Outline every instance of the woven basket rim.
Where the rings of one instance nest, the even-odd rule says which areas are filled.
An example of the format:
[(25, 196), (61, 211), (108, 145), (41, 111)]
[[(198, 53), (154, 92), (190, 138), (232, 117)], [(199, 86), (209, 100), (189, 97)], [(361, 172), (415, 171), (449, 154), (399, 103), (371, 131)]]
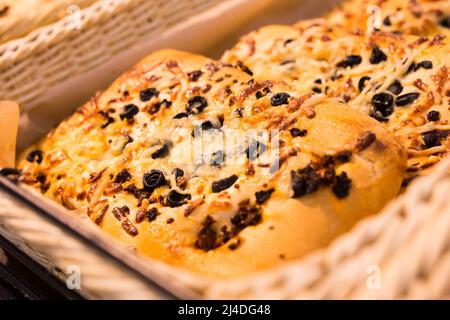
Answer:
[[(55, 22), (38, 28), (34, 30), (22, 37), (8, 41), (0, 45), (0, 67), (8, 63), (10, 63), (12, 58), (23, 57), (25, 53), (28, 54), (34, 53), (42, 49), (38, 46), (33, 46), (33, 44), (39, 43), (40, 39), (47, 38), (46, 45), (50, 46), (58, 41), (60, 36), (72, 31), (69, 26), (71, 19), (70, 15), (67, 15)], [(105, 16), (97, 14), (100, 12), (107, 12), (112, 15), (122, 7), (128, 7), (137, 5), (143, 0), (99, 0), (89, 6), (80, 10), (80, 30), (81, 30), (90, 24), (94, 24), (101, 20)], [(32, 50), (28, 49), (32, 46)]]

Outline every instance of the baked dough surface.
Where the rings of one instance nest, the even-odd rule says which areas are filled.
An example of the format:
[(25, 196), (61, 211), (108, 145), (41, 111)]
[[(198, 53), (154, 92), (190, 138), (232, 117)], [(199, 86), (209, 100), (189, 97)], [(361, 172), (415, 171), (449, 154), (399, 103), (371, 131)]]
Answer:
[[(149, 56), (65, 120), (38, 145), (27, 151), (20, 157), (21, 181), (32, 186), (69, 209), (87, 213), (98, 226), (143, 254), (207, 276), (227, 278), (241, 276), (302, 256), (311, 251), (324, 246), (363, 217), (375, 213), (398, 192), (404, 173), (406, 157), (402, 147), (386, 129), (375, 120), (336, 101), (297, 90), (280, 81), (254, 81), (246, 67), (225, 65), (201, 56), (164, 49)], [(227, 140), (225, 144), (216, 143), (223, 133)], [(225, 162), (218, 161), (217, 154), (225, 154)], [(271, 139), (264, 140), (264, 132), (270, 132)], [(198, 149), (203, 156), (198, 162)]]
[(222, 60), (227, 63), (243, 63), (253, 72), (255, 79), (270, 79), (284, 81), (294, 86), (301, 92), (312, 90), (317, 93), (336, 98), (348, 104), (353, 108), (370, 115), (382, 123), (393, 132), (408, 152), (408, 173), (405, 184), (446, 155), (449, 149), (450, 117), (450, 83), (449, 79), (450, 53), (449, 37), (443, 34), (436, 34), (427, 38), (386, 32), (362, 33), (347, 31), (322, 19), (298, 22), (295, 26), (277, 25), (264, 27), (243, 37), (236, 46), (224, 54)]
[(367, 31), (368, 28), (376, 28), (381, 31), (415, 35), (420, 36), (433, 36), (439, 33), (450, 34), (450, 1), (446, 0), (346, 0), (326, 17), (328, 22), (339, 28), (355, 32), (360, 31)]

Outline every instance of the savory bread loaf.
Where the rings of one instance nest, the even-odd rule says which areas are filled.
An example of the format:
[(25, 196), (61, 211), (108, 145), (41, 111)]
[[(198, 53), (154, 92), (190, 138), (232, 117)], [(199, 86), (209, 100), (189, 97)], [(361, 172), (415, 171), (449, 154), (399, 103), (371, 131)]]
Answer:
[(366, 113), (387, 126), (407, 149), (409, 157), (406, 184), (424, 169), (439, 161), (448, 152), (450, 144), (448, 138), (450, 131), (450, 83), (449, 79), (450, 65), (450, 39), (441, 33), (428, 38), (380, 32), (375, 32), (370, 34), (346, 32), (333, 26), (321, 19), (300, 22), (296, 26), (278, 25), (264, 27), (242, 38), (238, 44), (224, 55), (222, 60), (226, 63), (239, 63), (249, 68), (253, 73), (256, 80), (268, 79), (285, 81), (301, 91), (311, 90), (318, 94), (337, 98), (355, 109)]
[(302, 256), (311, 251), (324, 246), (363, 217), (375, 213), (399, 191), (406, 163), (405, 152), (393, 135), (375, 120), (334, 100), (308, 93), (302, 93), (282, 82), (254, 80), (249, 70), (241, 64), (227, 65), (196, 55), (164, 49), (152, 54), (118, 79), (104, 92), (96, 96), (62, 123), (41, 142), (20, 157), (21, 181), (34, 187), (71, 210), (87, 213), (99, 227), (144, 255), (208, 276), (226, 278), (242, 276)]
[(365, 32), (371, 29), (400, 34), (411, 34), (421, 36), (433, 36), (439, 33), (450, 35), (450, 0), (345, 0), (342, 4), (331, 12), (327, 17), (327, 22), (340, 29), (344, 29), (355, 32)]
[(3, 141), (0, 145), (0, 168), (10, 167), (14, 167), (15, 163), (15, 158), (16, 142), (19, 125), (19, 107), (16, 103), (8, 101), (0, 101), (0, 136)]
[(38, 28), (54, 22), (67, 15), (74, 13), (74, 9), (81, 8), (85, 8), (92, 4), (98, 0), (0, 0), (0, 43), (21, 37)]

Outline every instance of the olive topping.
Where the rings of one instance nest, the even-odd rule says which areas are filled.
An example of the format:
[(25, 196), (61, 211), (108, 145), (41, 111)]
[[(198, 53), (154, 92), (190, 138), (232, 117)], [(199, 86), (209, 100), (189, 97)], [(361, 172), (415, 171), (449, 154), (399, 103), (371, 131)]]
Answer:
[(159, 212), (157, 208), (153, 207), (148, 210), (140, 209), (137, 211), (135, 219), (136, 223), (140, 223), (145, 219), (146, 219), (150, 222), (154, 221), (157, 217), (159, 214)]
[(417, 99), (419, 98), (420, 94), (421, 93), (409, 93), (397, 97), (395, 101), (396, 105), (399, 106), (404, 106), (408, 105), (412, 103)]
[(378, 120), (382, 121), (386, 119), (388, 116), (392, 114), (394, 110), (393, 105), (393, 100), (394, 100), (392, 95), (387, 93), (379, 93), (374, 95), (372, 99), (372, 103), (373, 109), (372, 116)]
[(181, 206), (187, 203), (187, 201), (191, 199), (191, 195), (189, 194), (182, 194), (174, 190), (171, 190), (168, 194), (166, 200), (166, 204), (170, 207), (172, 208)]
[(322, 90), (321, 89), (317, 87), (313, 87), (312, 90), (313, 92), (318, 94), (322, 93)]
[(196, 71), (189, 72), (187, 75), (189, 80), (194, 82), (198, 81), (198, 79), (202, 76), (203, 72), (200, 70), (194, 70)]
[(284, 46), (288, 45), (288, 44), (293, 42), (295, 40), (293, 39), (288, 39), (286, 40), (285, 40), (283, 44)]
[(371, 64), (378, 64), (382, 62), (387, 60), (387, 57), (385, 53), (377, 46), (375, 46), (372, 50), (372, 52), (369, 60)]
[(361, 93), (363, 91), (365, 86), (365, 82), (370, 80), (372, 78), (368, 76), (365, 76), (361, 77), (361, 78), (358, 83), (358, 88)]
[(179, 113), (172, 118), (175, 119), (179, 119), (186, 118), (188, 117), (188, 113), (184, 112), (180, 112), (182, 113)]
[(423, 139), (425, 148), (427, 149), (441, 145), (441, 141), (440, 137), (437, 132), (438, 131), (432, 131), (423, 134)]
[(244, 202), (239, 205), (239, 209), (237, 213), (230, 219), (235, 229), (233, 232), (235, 234), (239, 233), (240, 231), (249, 226), (255, 226), (262, 221), (262, 215), (260, 209), (257, 207)]
[(408, 69), (406, 73), (407, 74), (413, 71), (414, 72), (420, 69), (421, 68), (427, 69), (431, 69), (433, 68), (433, 64), (431, 61), (427, 60), (426, 60), (419, 63), (412, 63)]
[(268, 200), (273, 192), (275, 191), (274, 188), (271, 188), (271, 189), (260, 191), (255, 193), (256, 202), (261, 205)]
[(336, 176), (336, 181), (332, 188), (334, 194), (339, 198), (344, 198), (348, 196), (350, 188), (352, 183), (351, 179), (349, 179), (347, 174), (346, 172), (342, 172), (342, 173)]
[(150, 197), (153, 191), (153, 189), (147, 189), (146, 190), (145, 185), (143, 189), (138, 189), (134, 184), (130, 184), (123, 189), (124, 191), (132, 194), (141, 204), (142, 200), (147, 199)]
[(450, 29), (450, 16), (448, 16), (440, 20), (439, 24), (443, 27), (446, 28)]
[(291, 136), (294, 137), (302, 137), (306, 136), (307, 132), (307, 130), (303, 130), (296, 128), (291, 128), (290, 131)]
[(204, 131), (208, 131), (214, 129), (214, 126), (212, 122), (208, 120), (208, 121), (203, 122), (201, 125), (197, 126), (195, 126), (191, 134), (192, 136), (193, 137), (200, 136), (201, 132)]
[(284, 104), (288, 104), (288, 99), (289, 101), (290, 95), (287, 93), (277, 93), (271, 97), (271, 105), (274, 106), (279, 106)]
[(154, 114), (158, 112), (162, 106), (166, 106), (164, 107), (169, 108), (172, 104), (172, 102), (167, 100), (168, 99), (163, 99), (162, 101), (155, 104), (152, 107), (149, 111), (150, 114)]
[(383, 24), (386, 26), (391, 26), (392, 24), (390, 18), (390, 16), (386, 16), (383, 21)]
[(248, 74), (248, 75), (253, 76), (253, 72), (241, 61), (238, 61), (237, 64), (238, 67), (243, 71)]
[(196, 248), (201, 249), (205, 251), (209, 251), (214, 249), (220, 246), (220, 244), (217, 244), (217, 236), (218, 238), (217, 232), (214, 227), (216, 221), (212, 217), (208, 215), (204, 221), (203, 221), (201, 230), (199, 231), (195, 245)]
[(141, 101), (145, 102), (150, 100), (154, 97), (156, 97), (160, 94), (159, 93), (155, 88), (149, 88), (140, 92), (140, 97)]
[[(198, 234), (197, 239), (194, 247), (207, 251), (215, 249), (225, 244), (233, 237), (239, 234), (244, 229), (249, 226), (254, 226), (262, 221), (262, 215), (260, 209), (255, 206), (251, 206), (248, 200), (247, 200), (239, 204), (239, 208), (237, 213), (231, 217), (230, 221), (232, 225), (230, 228), (225, 225), (220, 227), (212, 217), (208, 215), (202, 223), (202, 227)], [(235, 246), (229, 245), (236, 250), (240, 243), (238, 238)]]
[(152, 159), (162, 158), (168, 155), (169, 149), (169, 148), (167, 144), (164, 144), (161, 148), (157, 150), (151, 155)]
[(189, 99), (187, 108), (186, 109), (187, 113), (190, 114), (196, 114), (202, 112), (207, 106), (208, 104), (207, 99), (201, 96), (195, 96), (190, 99)]
[(346, 150), (345, 150), (338, 153), (334, 156), (334, 159), (338, 162), (342, 163), (346, 163), (350, 161), (352, 154), (350, 151)]
[(244, 108), (240, 107), (236, 109), (235, 112), (235, 114), (236, 112), (241, 119), (243, 116), (243, 114)]
[(124, 183), (131, 179), (131, 176), (129, 172), (125, 169), (123, 169), (117, 174), (115, 179), (114, 182), (119, 184)]
[(156, 220), (156, 219), (159, 214), (159, 212), (157, 208), (152, 208), (148, 210), (146, 214), (146, 217), (149, 222), (151, 222), (155, 220)]
[(429, 121), (433, 121), (433, 122), (441, 120), (440, 119), (440, 112), (438, 111), (433, 110), (427, 113), (427, 120)]
[(105, 122), (101, 125), (101, 128), (104, 129), (110, 125), (110, 124), (114, 123), (115, 119), (112, 117), (108, 115), (107, 114)]
[(420, 67), (424, 68), (425, 69), (431, 69), (433, 68), (433, 64), (432, 61), (426, 60), (423, 61), (419, 63)]
[(450, 130), (434, 130), (423, 134), (422, 136), (424, 144), (424, 148), (427, 149), (441, 145), (441, 140), (447, 138), (450, 133)]
[(237, 181), (238, 177), (237, 175), (232, 175), (232, 176), (216, 181), (212, 183), (212, 192), (214, 193), (218, 193), (229, 188)]
[(255, 94), (255, 97), (258, 99), (260, 99), (270, 93), (271, 93), (271, 91), (269, 87), (267, 87), (263, 88), (261, 91), (257, 91)]
[[(335, 161), (339, 161), (337, 157), (329, 156), (325, 156), (317, 162), (311, 162), (305, 167), (295, 171), (291, 171), (292, 188), (293, 192), (293, 198), (298, 198), (316, 191), (323, 186), (331, 186), (334, 193), (338, 198), (342, 198), (346, 196), (351, 186), (351, 182), (346, 173), (344, 172), (337, 176), (334, 167)], [(348, 161), (351, 155), (350, 153), (343, 151), (346, 153), (341, 155), (344, 162)]]
[(340, 68), (351, 68), (355, 66), (360, 64), (362, 61), (362, 60), (361, 56), (357, 55), (349, 55), (343, 60), (339, 62), (336, 66)]
[(406, 72), (406, 74), (410, 74), (409, 73), (417, 71), (420, 67), (420, 65), (413, 62), (409, 67)]
[(320, 175), (315, 171), (311, 165), (309, 165), (303, 169), (296, 171), (291, 171), (292, 187), (294, 193), (293, 198), (297, 198), (302, 196), (308, 194), (315, 192), (320, 186), (321, 182)]
[(399, 80), (395, 80), (388, 88), (387, 90), (396, 95), (400, 94), (403, 90), (403, 86), (401, 84)]
[(126, 119), (128, 120), (132, 120), (135, 115), (139, 112), (139, 110), (137, 106), (133, 104), (130, 104), (123, 107), (123, 111), (120, 115), (120, 119), (122, 120)]
[(165, 185), (167, 184), (167, 182), (163, 173), (159, 170), (153, 170), (149, 173), (145, 173), (143, 177), (143, 182), (144, 188), (152, 190)]
[(182, 169), (176, 168), (174, 170), (175, 180), (177, 180), (182, 177), (184, 176), (184, 171)]
[(26, 159), (27, 161), (32, 163), (35, 162), (39, 164), (43, 161), (43, 152), (40, 150), (33, 150), (27, 155)]

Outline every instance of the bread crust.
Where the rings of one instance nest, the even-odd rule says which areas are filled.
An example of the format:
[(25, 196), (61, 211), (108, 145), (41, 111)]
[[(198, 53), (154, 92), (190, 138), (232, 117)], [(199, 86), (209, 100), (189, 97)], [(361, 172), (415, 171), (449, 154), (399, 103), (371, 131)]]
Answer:
[[(377, 212), (398, 192), (404, 173), (406, 157), (402, 147), (390, 133), (375, 120), (338, 102), (308, 93), (299, 94), (296, 89), (282, 82), (255, 82), (245, 67), (227, 65), (196, 55), (171, 50), (163, 50), (151, 54), (63, 122), (40, 143), (24, 153), (20, 158), (21, 181), (41, 190), (45, 195), (82, 214), (86, 212), (100, 228), (126, 244), (135, 248), (139, 254), (164, 261), (208, 277), (231, 278), (243, 276), (304, 255), (327, 244), (338, 235), (352, 227), (361, 218)], [(245, 147), (232, 158), (233, 148), (225, 148), (228, 159), (224, 164), (195, 163), (188, 157), (191, 135), (196, 124), (208, 120), (216, 127), (211, 134), (221, 131), (259, 129), (262, 133), (271, 130), (279, 135), (279, 149), (266, 142), (267, 150), (260, 151), (259, 157), (250, 160)], [(167, 182), (145, 195), (143, 176), (153, 170), (161, 170)], [(209, 104), (202, 110), (180, 119), (173, 118), (184, 112), (194, 96), (204, 97)], [(175, 207), (169, 193), (174, 190), (192, 196), (186, 203)], [(130, 102), (140, 110), (130, 119), (119, 116)], [(28, 156), (34, 148), (43, 152), (41, 161)], [(185, 175), (180, 179), (174, 179), (174, 168), (182, 169)], [(233, 176), (238, 179), (229, 185), (216, 182)], [(271, 159), (281, 160), (280, 167), (273, 169)], [(266, 154), (279, 150), (275, 158), (266, 158)], [(162, 144), (168, 144), (168, 153), (160, 152)], [(302, 181), (310, 188), (307, 192), (301, 188)], [(153, 160), (156, 151), (164, 155)], [(160, 104), (165, 100), (171, 101), (171, 105)]]
[(356, 32), (360, 31), (365, 32), (369, 29), (375, 28), (384, 32), (393, 32), (421, 36), (432, 37), (439, 33), (450, 35), (450, 2), (446, 0), (346, 0), (339, 6), (330, 12), (326, 18), (328, 22), (338, 28)]
[[(353, 108), (375, 117), (392, 131), (408, 151), (408, 172), (405, 183), (425, 171), (447, 155), (449, 148), (449, 121), (450, 87), (449, 74), (450, 66), (448, 58), (450, 51), (450, 39), (441, 33), (428, 38), (382, 32), (377, 32), (369, 34), (349, 32), (338, 28), (323, 19), (300, 21), (296, 26), (278, 25), (266, 26), (243, 37), (236, 46), (224, 54), (222, 60), (227, 63), (236, 63), (240, 61), (253, 71), (255, 79), (271, 79), (285, 81), (293, 85), (301, 92), (312, 90), (347, 103)], [(374, 99), (387, 97), (389, 106), (383, 110), (384, 116), (379, 114), (380, 108)], [(440, 115), (435, 117), (430, 116), (429, 112)], [(345, 59), (355, 60), (353, 65)]]

